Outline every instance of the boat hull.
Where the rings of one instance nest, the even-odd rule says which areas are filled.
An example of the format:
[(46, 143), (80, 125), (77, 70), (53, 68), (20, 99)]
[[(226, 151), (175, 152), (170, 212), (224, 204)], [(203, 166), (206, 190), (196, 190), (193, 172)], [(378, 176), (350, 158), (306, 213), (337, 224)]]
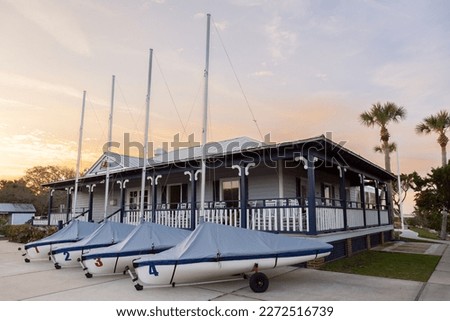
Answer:
[(184, 283), (191, 283), (215, 280), (233, 275), (249, 273), (255, 270), (256, 263), (259, 271), (278, 267), (298, 264), (329, 255), (330, 251), (325, 253), (286, 257), (274, 257), (226, 260), (203, 262), (166, 262), (150, 261), (142, 265), (135, 266), (135, 271), (140, 282), (147, 285), (170, 285)]
[(57, 265), (61, 267), (74, 267), (79, 266), (78, 258), (79, 259), (80, 259), (82, 254), (82, 250), (68, 250), (60, 252), (54, 254), (55, 250), (51, 255), (52, 261)]
[(132, 255), (128, 256), (124, 256), (104, 257), (91, 258), (84, 260), (82, 260), (82, 264), (85, 268), (85, 272), (94, 275), (122, 274), (126, 269), (128, 267), (132, 267), (133, 263), (133, 260), (140, 258), (143, 255)]
[(61, 246), (62, 244), (66, 245), (75, 243), (77, 241), (75, 240), (73, 241), (66, 241), (60, 242), (50, 243), (39, 245), (34, 245), (29, 247), (25, 249), (26, 255), (29, 259), (35, 260), (42, 259), (49, 259), (49, 258), (54, 247)]

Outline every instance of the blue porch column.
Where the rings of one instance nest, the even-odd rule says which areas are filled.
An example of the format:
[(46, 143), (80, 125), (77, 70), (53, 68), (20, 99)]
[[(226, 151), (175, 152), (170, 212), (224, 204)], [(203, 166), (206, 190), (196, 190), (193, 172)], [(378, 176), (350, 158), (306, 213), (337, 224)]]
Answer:
[(190, 211), (191, 222), (190, 227), (191, 230), (194, 230), (196, 226), (196, 215), (197, 195), (197, 183), (196, 185), (197, 179), (197, 171), (196, 169), (192, 169), (192, 170), (184, 172), (184, 174), (189, 176), (190, 185), (191, 187), (190, 202), (191, 206)]
[(307, 234), (313, 235), (317, 235), (316, 215), (315, 192), (315, 167), (314, 162), (318, 159), (314, 157), (311, 161), (308, 157), (307, 164), (308, 190), (307, 196), (308, 202), (308, 219), (309, 229)]
[(255, 163), (250, 163), (246, 164), (238, 165), (234, 165), (231, 167), (238, 170), (238, 174), (240, 178), (240, 228), (247, 228), (248, 224), (247, 219), (248, 195), (248, 177), (250, 168), (255, 166)]
[(379, 193), (379, 189), (378, 186), (379, 182), (377, 181), (375, 181), (375, 189), (376, 205), (378, 217), (378, 224), (380, 227), (381, 223), (381, 205)]
[(340, 198), (341, 206), (343, 210), (343, 214), (344, 230), (348, 230), (347, 206), (347, 202), (346, 187), (345, 178), (346, 168), (340, 166), (336, 167), (338, 168), (340, 176)]
[(360, 181), (360, 191), (361, 205), (363, 214), (363, 218), (364, 226), (365, 228), (367, 225), (366, 212), (365, 193), (365, 181), (364, 183), (365, 178), (364, 175), (360, 174), (359, 173)]
[(119, 184), (121, 192), (120, 205), (120, 223), (123, 223), (125, 215), (125, 211), (126, 195), (126, 183), (130, 180), (126, 179), (125, 180), (119, 181), (117, 181), (117, 184)]
[(74, 187), (69, 187), (71, 188), (65, 188), (67, 192), (67, 196), (66, 207), (67, 205), (66, 214), (66, 222), (65, 222), (66, 224), (69, 220), (70, 215), (71, 211), (72, 201), (71, 196), (73, 188)]
[(93, 222), (93, 201), (94, 193), (93, 191), (96, 184), (90, 184), (92, 185), (87, 185), (87, 186), (89, 193), (89, 207), (88, 218), (88, 222)]
[(51, 189), (49, 196), (49, 204), (47, 221), (47, 225), (50, 226), (51, 222), (51, 216), (53, 205), (53, 195), (55, 190), (53, 189)]
[(151, 220), (154, 224), (156, 221), (157, 199), (157, 188), (158, 180), (163, 176), (154, 174), (150, 177), (147, 178), (150, 179), (151, 183), (151, 195), (152, 199)]

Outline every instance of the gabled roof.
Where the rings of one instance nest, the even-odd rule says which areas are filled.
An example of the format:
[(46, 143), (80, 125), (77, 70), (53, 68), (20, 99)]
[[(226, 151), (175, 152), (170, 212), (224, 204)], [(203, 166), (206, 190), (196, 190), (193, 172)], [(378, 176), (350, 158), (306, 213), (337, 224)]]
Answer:
[[(105, 152), (94, 164), (87, 172), (85, 176), (86, 177), (94, 176), (106, 173), (106, 163), (109, 158), (110, 173), (112, 173), (129, 169), (133, 169), (142, 168), (143, 164), (143, 158), (125, 155), (121, 155), (116, 153), (109, 153), (109, 157)], [(240, 137), (217, 142), (210, 142), (205, 145), (206, 157), (224, 155), (262, 146), (261, 142), (248, 137)], [(162, 164), (186, 161), (194, 159), (200, 159), (202, 155), (202, 149), (201, 145), (196, 147), (178, 149), (168, 152), (164, 152), (148, 159), (147, 167), (150, 167)]]
[(34, 213), (37, 211), (36, 210), (33, 204), (16, 203), (0, 203), (0, 213)]

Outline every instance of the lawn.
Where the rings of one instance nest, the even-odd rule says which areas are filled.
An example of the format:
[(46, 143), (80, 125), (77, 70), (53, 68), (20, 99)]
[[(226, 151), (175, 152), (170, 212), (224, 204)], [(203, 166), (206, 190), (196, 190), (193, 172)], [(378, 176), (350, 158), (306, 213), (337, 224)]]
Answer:
[(419, 237), (427, 238), (432, 239), (440, 239), (438, 233), (429, 231), (430, 230), (422, 228), (414, 227), (409, 227), (409, 229), (415, 232), (417, 232)]
[(322, 270), (364, 275), (384, 277), (397, 279), (401, 279), (425, 282), (429, 279), (440, 259), (440, 256), (416, 254), (384, 252), (370, 250), (355, 254), (349, 258), (342, 259), (328, 263), (320, 269)]

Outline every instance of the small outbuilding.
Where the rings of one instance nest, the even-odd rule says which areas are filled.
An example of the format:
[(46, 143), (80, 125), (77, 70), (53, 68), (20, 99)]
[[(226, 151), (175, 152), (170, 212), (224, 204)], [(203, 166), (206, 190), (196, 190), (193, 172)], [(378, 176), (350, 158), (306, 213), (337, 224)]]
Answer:
[(36, 210), (33, 204), (13, 203), (0, 203), (0, 217), (7, 218), (8, 223), (12, 225), (18, 225), (23, 224), (32, 219), (36, 213)]

